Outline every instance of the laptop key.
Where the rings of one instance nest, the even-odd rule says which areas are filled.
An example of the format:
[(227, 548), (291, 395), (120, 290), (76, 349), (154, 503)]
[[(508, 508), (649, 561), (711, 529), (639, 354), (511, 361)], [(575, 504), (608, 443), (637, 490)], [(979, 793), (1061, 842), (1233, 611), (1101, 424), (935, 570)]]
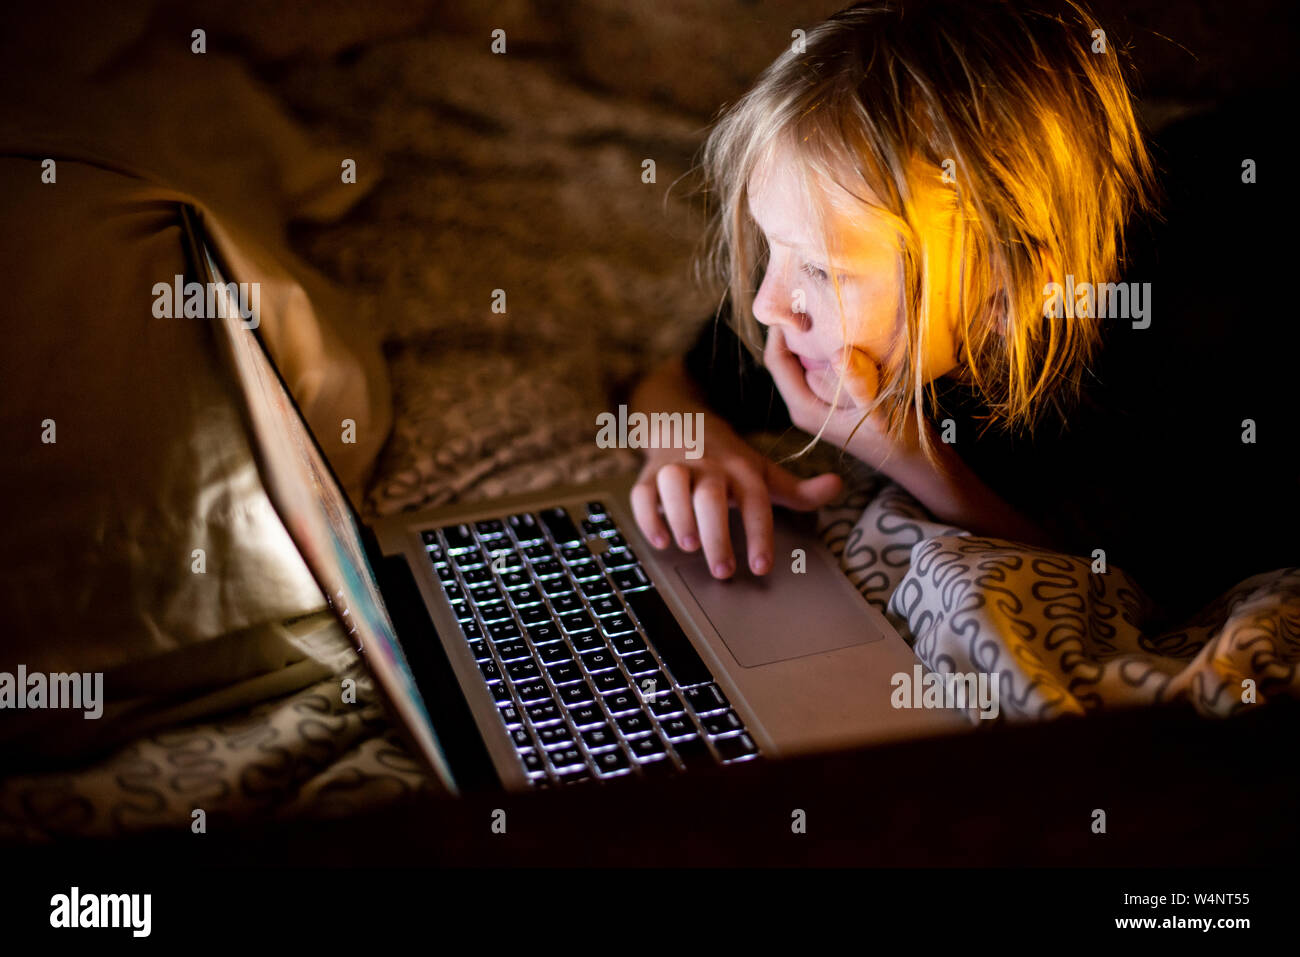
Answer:
[(744, 724), (734, 711), (728, 711), (702, 719), (702, 725), (706, 733), (711, 737), (719, 737), (744, 731)]
[(581, 767), (585, 769), (585, 765), (581, 751), (577, 747), (571, 746), (548, 751), (547, 756), (556, 772), (561, 772), (568, 768)]
[(584, 606), (580, 598), (573, 591), (565, 594), (550, 596), (551, 606), (557, 615), (569, 614), (582, 611)]
[(722, 739), (715, 743), (720, 756), (724, 762), (729, 762), (757, 756), (760, 752), (748, 733)]
[(541, 594), (533, 587), (516, 588), (508, 593), (512, 603), (517, 607), (539, 604), (542, 600)]
[(442, 531), (448, 550), (453, 552), (466, 549), (477, 548), (477, 544), (470, 526), (466, 524), (444, 527)]
[(594, 674), (613, 670), (617, 673), (617, 660), (612, 653), (602, 647), (596, 650), (581, 655), (581, 662), (588, 672)]
[(563, 717), (559, 707), (553, 702), (548, 701), (527, 706), (525, 712), (535, 727), (562, 721)]
[(602, 577), (596, 579), (581, 582), (580, 587), (584, 595), (589, 599), (593, 599), (613, 595), (613, 590), (607, 581)]
[(470, 643), (470, 649), (476, 661), (482, 661), (491, 660), (492, 654), (486, 642), (479, 640)]
[(649, 717), (642, 713), (635, 712), (618, 717), (616, 721), (618, 728), (626, 737), (631, 738), (653, 733), (654, 727)]
[(541, 578), (541, 588), (548, 598), (560, 597), (568, 595), (576, 595), (576, 591), (567, 577)]
[(500, 670), (494, 661), (479, 661), (479, 667), (485, 681), (490, 683), (502, 681), (502, 676)]
[(506, 671), (512, 681), (517, 682), (534, 680), (540, 678), (541, 674), (537, 665), (530, 657), (526, 660), (513, 662), (506, 665)]
[(457, 584), (457, 578), (456, 573), (449, 565), (437, 565), (435, 570), (441, 582), (448, 586)]
[(453, 555), (455, 566), (460, 569), (464, 569), (474, 567), (479, 567), (485, 565), (485, 561), (480, 550), (476, 546), (475, 548), (457, 553)]
[(517, 749), (522, 750), (533, 746), (532, 739), (526, 728), (519, 726), (510, 730), (511, 737), (514, 744)]
[(623, 751), (619, 749), (600, 753), (592, 756), (599, 774), (603, 777), (614, 776), (630, 772), (631, 768), (629, 760)]
[(629, 747), (633, 755), (639, 762), (654, 761), (666, 757), (667, 752), (664, 744), (657, 736), (651, 735), (649, 736), (639, 737), (629, 741)]
[(673, 742), (673, 747), (682, 763), (687, 768), (714, 764), (714, 759), (703, 739), (696, 737)]
[(567, 615), (561, 616), (560, 621), (565, 630), (571, 634), (575, 632), (589, 631), (595, 628), (595, 624), (587, 613), (585, 611)]
[(661, 720), (660, 725), (664, 733), (670, 740), (674, 740), (694, 736), (698, 736), (698, 732), (693, 722), (685, 714)]
[(641, 710), (635, 695), (630, 692), (620, 692), (603, 698), (604, 703), (612, 715), (616, 716)]
[(566, 574), (563, 566), (552, 557), (541, 560), (535, 561), (532, 566), (533, 574), (542, 579), (547, 579), (565, 576)]
[(616, 526), (607, 519), (589, 519), (582, 520), (581, 525), (583, 532), (588, 536), (599, 536), (605, 534), (611, 534), (617, 531)]
[(651, 583), (641, 568), (616, 569), (610, 571), (610, 576), (615, 586), (621, 591), (648, 587)]
[(600, 694), (609, 694), (627, 690), (629, 686), (621, 672), (616, 670), (593, 674), (593, 683)]
[(491, 621), (488, 625), (488, 635), (494, 643), (522, 638), (522, 634), (513, 620), (506, 620), (502, 621)]
[(543, 748), (548, 749), (573, 746), (573, 737), (565, 724), (552, 724), (536, 729), (537, 737)]
[(541, 645), (536, 650), (544, 665), (559, 665), (576, 660), (573, 653), (563, 642)]
[(625, 595), (626, 601), (636, 616), (669, 670), (683, 686), (711, 681), (713, 677), (657, 590), (649, 589)]
[(639, 567), (639, 562), (635, 554), (629, 548), (606, 552), (603, 557), (606, 568), (611, 571), (628, 568)]
[(658, 718), (665, 718), (684, 714), (684, 706), (676, 693), (654, 695), (654, 699), (648, 701), (651, 712)]
[(553, 684), (557, 686), (583, 681), (583, 672), (576, 662), (567, 661), (548, 668), (548, 673)]
[(564, 772), (558, 773), (560, 783), (566, 785), (580, 784), (591, 780), (591, 776), (585, 766), (572, 768)]
[(625, 655), (645, 652), (649, 649), (641, 636), (635, 633), (614, 635), (609, 638), (609, 643), (620, 656)]
[[(658, 662), (653, 656), (647, 653), (634, 653), (623, 658), (623, 664), (633, 676), (658, 672)], [(638, 686), (642, 681), (638, 680)]]
[(657, 671), (637, 676), (635, 684), (643, 700), (648, 704), (652, 704), (659, 699), (673, 694), (671, 685), (665, 675)]
[(476, 529), (481, 539), (494, 539), (506, 537), (506, 529), (504, 524), (501, 520), (495, 519), (489, 520), (482, 520), (475, 523)]
[(575, 726), (580, 729), (589, 728), (595, 726), (604, 726), (606, 721), (605, 712), (597, 705), (592, 703), (577, 706), (569, 709), (569, 715)]
[(523, 724), (518, 710), (512, 703), (508, 704), (499, 706), (499, 712), (504, 722), (509, 728)]
[(594, 559), (589, 558), (585, 560), (570, 560), (569, 565), (569, 573), (572, 578), (579, 581), (590, 580), (603, 580), (603, 573), (599, 565)]
[(622, 614), (624, 610), (622, 603), (615, 597), (611, 596), (599, 597), (594, 599), (590, 602), (592, 610), (598, 618), (602, 618)]
[(484, 637), (483, 632), (477, 621), (472, 617), (467, 620), (460, 621), (460, 627), (465, 638), (470, 641), (480, 640)]
[(582, 738), (589, 751), (595, 752), (618, 746), (618, 737), (609, 727), (598, 727), (582, 732)]
[(594, 694), (585, 683), (566, 685), (557, 690), (558, 696), (563, 703), (570, 707), (594, 704), (596, 698)]
[(510, 589), (532, 587), (532, 579), (527, 573), (520, 571), (506, 571), (501, 576), (501, 581), (505, 588)]
[(524, 556), (531, 562), (539, 562), (545, 560), (554, 558), (555, 553), (552, 547), (548, 544), (542, 542), (540, 543), (530, 544), (523, 547)]
[(492, 695), (495, 702), (499, 705), (513, 702), (509, 689), (502, 683), (492, 683), (488, 685), (489, 690)]
[(507, 517), (507, 524), (521, 545), (542, 540), (541, 529), (535, 517), (529, 513), (519, 513)]
[(570, 640), (576, 650), (581, 653), (596, 650), (607, 650), (603, 636), (596, 632), (582, 632), (577, 634), (571, 635)]
[(514, 685), (515, 692), (521, 702), (526, 705), (551, 699), (551, 692), (544, 682), (536, 681)]
[(572, 565), (576, 563), (590, 562), (595, 565), (593, 554), (585, 545), (581, 544), (560, 547), (560, 551), (565, 560)]
[(485, 566), (470, 568), (461, 570), (461, 576), (468, 585), (473, 589), (477, 587), (483, 587), (492, 583), (493, 576), (491, 571)]
[(500, 602), (504, 600), (504, 596), (500, 589), (494, 584), (482, 584), (477, 586), (471, 586), (470, 593), (473, 600), (477, 605), (481, 605), (496, 602)]
[[(523, 641), (502, 641), (497, 647), (497, 653), (504, 662), (516, 662), (523, 658), (532, 658), (532, 651), (528, 651), (528, 644)], [(485, 649), (488, 642), (484, 642)]]
[(729, 708), (729, 702), (725, 696), (715, 684), (709, 684), (688, 689), (683, 692), (687, 703), (696, 714), (704, 715)]
[(464, 601), (466, 596), (462, 588), (454, 580), (450, 582), (444, 582), (444, 589), (447, 599), (452, 602)]
[(479, 612), (485, 621), (490, 622), (508, 622), (513, 625), (512, 612), (509, 606), (502, 602), (497, 602), (484, 605), (478, 607)]
[(540, 625), (551, 621), (551, 613), (542, 605), (533, 605), (517, 609), (518, 614), (526, 626)]
[(558, 627), (551, 623), (544, 623), (528, 627), (528, 634), (531, 641), (536, 645), (543, 645), (561, 640), (563, 636)]
[(535, 750), (530, 750), (520, 755), (526, 770), (529, 774), (545, 773), (545, 765), (540, 755)]
[(578, 532), (566, 510), (562, 507), (554, 507), (540, 511), (539, 516), (556, 543), (562, 546), (578, 542), (580, 538)]

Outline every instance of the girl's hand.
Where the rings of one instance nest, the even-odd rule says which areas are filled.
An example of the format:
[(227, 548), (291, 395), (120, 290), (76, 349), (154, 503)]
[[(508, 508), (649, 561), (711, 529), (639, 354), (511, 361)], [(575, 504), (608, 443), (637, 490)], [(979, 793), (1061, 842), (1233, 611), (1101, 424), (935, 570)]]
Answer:
[(885, 471), (885, 465), (913, 458), (920, 448), (915, 421), (909, 417), (903, 441), (897, 443), (889, 434), (884, 410), (877, 409), (863, 422), (863, 412), (875, 399), (879, 381), (879, 371), (875, 362), (861, 350), (848, 347), (840, 365), (831, 369), (844, 380), (838, 404), (834, 407), (819, 397), (809, 388), (802, 363), (786, 346), (783, 331), (778, 325), (768, 330), (764, 354), (764, 362), (785, 402), (792, 422), (801, 429), (814, 435), (826, 425), (821, 437), (839, 446), (844, 447), (856, 457), (877, 470)]
[(773, 568), (773, 504), (799, 510), (812, 510), (833, 500), (842, 490), (841, 478), (830, 472), (803, 481), (763, 456), (736, 434), (726, 422), (715, 415), (705, 413), (703, 456), (689, 460), (681, 449), (647, 449), (645, 465), (631, 493), (631, 504), (639, 528), (654, 547), (663, 549), (669, 545), (669, 527), (680, 548), (691, 553), (702, 546), (713, 576), (724, 579), (732, 575), (736, 566), (729, 529), (729, 508), (738, 504), (744, 524), (750, 571), (759, 576)]

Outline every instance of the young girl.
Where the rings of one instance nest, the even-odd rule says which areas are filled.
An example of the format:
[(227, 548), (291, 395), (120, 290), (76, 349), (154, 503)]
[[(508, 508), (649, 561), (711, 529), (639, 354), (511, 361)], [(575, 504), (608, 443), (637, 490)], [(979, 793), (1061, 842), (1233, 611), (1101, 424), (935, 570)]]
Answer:
[[(772, 504), (810, 510), (835, 499), (843, 483), (832, 473), (801, 481), (743, 441), (740, 432), (792, 425), (840, 447), (902, 485), (938, 519), (979, 534), (1090, 556), (1099, 548), (1169, 606), (1184, 611), (1243, 576), (1291, 563), (1267, 536), (1239, 537), (1281, 516), (1294, 523), (1295, 493), (1276, 456), (1295, 419), (1252, 384), (1270, 380), (1257, 355), (1234, 355), (1221, 337), (1212, 356), (1188, 339), (1214, 303), (1180, 290), (1205, 267), (1237, 295), (1268, 268), (1212, 240), (1217, 262), (1202, 262), (1198, 244), (1182, 239), (1183, 258), (1160, 256), (1170, 235), (1154, 232), (1160, 190), (1115, 49), (1092, 17), (1072, 3), (1055, 12), (1023, 12), (1006, 1), (950, 4), (877, 0), (838, 13), (777, 59), (714, 127), (704, 151), (704, 173), (717, 209), (712, 261), (729, 289), (719, 318), (686, 357), (661, 366), (636, 388), (631, 403), (641, 411), (705, 411), (704, 456), (692, 460), (673, 450), (652, 450), (631, 498), (638, 525), (655, 547), (702, 548), (717, 578), (737, 569), (727, 514), (733, 504), (742, 512), (748, 568), (761, 576), (783, 559), (772, 554)], [(1259, 516), (1242, 515), (1219, 539), (1203, 535), (1201, 518), (1233, 480), (1259, 497)], [(1201, 220), (1238, 208), (1214, 199), (1239, 185), (1240, 159), (1196, 174)], [(1150, 252), (1145, 258), (1124, 241), (1134, 213)], [(1225, 367), (1253, 369), (1221, 403)], [(1172, 468), (1208, 456), (1218, 467)], [(1243, 438), (1246, 419), (1261, 430), (1257, 442)]]

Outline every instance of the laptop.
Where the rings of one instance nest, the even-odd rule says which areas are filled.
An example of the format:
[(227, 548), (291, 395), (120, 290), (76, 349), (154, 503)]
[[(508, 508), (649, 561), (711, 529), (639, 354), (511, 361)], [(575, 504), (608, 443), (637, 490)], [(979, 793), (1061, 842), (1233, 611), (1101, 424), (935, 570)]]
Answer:
[[(632, 477), (362, 522), (339, 485), (255, 329), (230, 302), (226, 319), (209, 319), (242, 401), (251, 443), (268, 497), (363, 660), (406, 741), (448, 791), (521, 790), (676, 775), (702, 769), (954, 731), (969, 726), (954, 710), (894, 709), (892, 676), (913, 673), (916, 657), (878, 611), (849, 583), (805, 516), (776, 511), (774, 569), (761, 578), (741, 569), (730, 581), (714, 580), (701, 553), (655, 552), (640, 535), (628, 505)], [(220, 254), (205, 236), (196, 210), (182, 205), (181, 220), (193, 276), (230, 299)], [(733, 514), (734, 541), (744, 541), (739, 519)]]

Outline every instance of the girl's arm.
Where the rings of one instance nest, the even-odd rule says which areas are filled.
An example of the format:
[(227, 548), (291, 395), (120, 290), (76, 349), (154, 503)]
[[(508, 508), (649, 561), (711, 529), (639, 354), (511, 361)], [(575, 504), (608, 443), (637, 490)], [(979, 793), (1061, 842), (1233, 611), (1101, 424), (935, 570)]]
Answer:
[(938, 457), (938, 463), (929, 462), (918, 447), (901, 450), (897, 449), (878, 466), (880, 470), (909, 491), (936, 519), (983, 536), (1002, 538), (1045, 548), (1060, 548), (1050, 534), (1005, 502), (972, 471), (950, 445), (940, 442), (935, 435), (933, 440)]

